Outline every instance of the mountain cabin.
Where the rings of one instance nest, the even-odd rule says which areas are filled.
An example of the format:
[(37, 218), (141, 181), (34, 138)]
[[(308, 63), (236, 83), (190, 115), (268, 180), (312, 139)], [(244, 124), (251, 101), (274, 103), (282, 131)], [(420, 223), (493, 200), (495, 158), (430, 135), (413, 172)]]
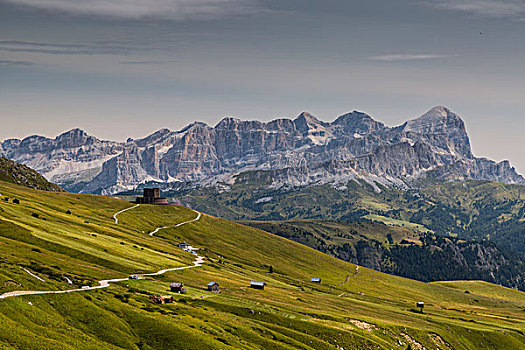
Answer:
[(183, 288), (183, 283), (179, 282), (174, 282), (170, 284), (170, 288), (171, 292), (183, 294), (187, 291), (185, 290), (187, 289)]
[(265, 286), (265, 282), (257, 281), (252, 281), (251, 280), (250, 285), (251, 288), (263, 290)]
[(212, 281), (207, 284), (207, 290), (210, 291), (217, 293), (221, 292), (220, 291), (219, 284), (215, 282)]

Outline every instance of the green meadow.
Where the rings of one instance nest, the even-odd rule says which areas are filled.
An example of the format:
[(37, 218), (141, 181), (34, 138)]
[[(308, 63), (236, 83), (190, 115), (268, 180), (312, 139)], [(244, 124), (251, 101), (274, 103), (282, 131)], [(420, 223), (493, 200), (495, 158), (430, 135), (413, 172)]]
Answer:
[[(206, 258), (204, 265), (137, 280), (127, 280), (103, 289), (61, 294), (29, 295), (0, 299), (0, 349), (521, 349), (525, 348), (525, 293), (479, 281), (464, 281), (425, 283), (381, 273), (340, 260), (300, 244), (263, 231), (206, 215), (196, 221), (179, 227), (162, 229), (153, 236), (148, 235), (157, 227), (174, 225), (196, 218), (196, 212), (181, 206), (140, 206), (119, 214), (117, 225), (112, 217), (116, 212), (132, 206), (130, 202), (99, 196), (39, 191), (0, 181), (0, 197), (11, 197), (10, 202), (0, 201), (0, 294), (13, 291), (57, 291), (97, 285), (100, 279), (123, 278), (136, 273), (151, 273), (163, 269), (192, 265), (195, 256), (178, 248), (178, 242), (185, 241), (200, 249), (197, 253)], [(161, 305), (151, 302), (151, 295), (174, 295), (174, 303)], [(169, 282), (184, 282), (187, 294), (174, 294), (169, 291)], [(221, 293), (208, 292), (205, 287), (210, 280), (220, 283)], [(249, 289), (251, 279), (267, 282), (264, 290)], [(419, 301), (426, 302), (422, 312), (414, 305)], [(321, 277), (321, 284), (310, 283), (311, 277)], [(18, 198), (21, 204), (14, 204), (11, 198)]]

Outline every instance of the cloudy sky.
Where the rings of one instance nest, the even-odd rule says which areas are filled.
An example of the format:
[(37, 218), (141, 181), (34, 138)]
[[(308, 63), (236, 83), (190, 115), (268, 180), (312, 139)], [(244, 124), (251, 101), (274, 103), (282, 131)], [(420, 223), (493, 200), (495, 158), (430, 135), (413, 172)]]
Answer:
[(53, 136), (76, 126), (101, 138), (119, 140), (144, 136), (162, 127), (178, 130), (195, 119), (215, 125), (225, 115), (244, 119), (269, 120), (278, 117), (294, 117), (302, 111), (308, 111), (328, 122), (347, 111), (361, 110), (392, 126), (422, 114), (433, 106), (444, 105), (461, 115), (467, 124), (475, 154), (497, 160), (508, 159), (525, 175), (525, 0), (151, 0), (0, 0), (0, 139), (38, 134)]

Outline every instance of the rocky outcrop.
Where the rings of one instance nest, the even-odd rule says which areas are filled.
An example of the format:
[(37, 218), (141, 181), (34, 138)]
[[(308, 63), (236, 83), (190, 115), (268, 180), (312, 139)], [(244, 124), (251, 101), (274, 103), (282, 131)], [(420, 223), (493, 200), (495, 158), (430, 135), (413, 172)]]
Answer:
[(22, 140), (12, 139), (4, 141), (2, 145), (5, 156), (15, 161), (26, 165), (36, 170), (52, 182), (63, 184), (70, 189), (80, 183), (79, 191), (100, 172), (104, 163), (124, 151), (124, 145), (117, 142), (99, 140), (79, 129), (73, 129), (52, 139), (40, 136), (31, 136)]
[(507, 162), (498, 163), (473, 156), (464, 123), (459, 116), (443, 107), (436, 107), (420, 117), (393, 128), (386, 126), (364, 113), (355, 111), (341, 116), (331, 123), (324, 122), (305, 112), (294, 119), (277, 119), (267, 123), (225, 117), (214, 128), (198, 121), (179, 131), (162, 129), (142, 139), (122, 143), (100, 140), (78, 129), (71, 130), (53, 139), (37, 136), (31, 136), (22, 140), (7, 140), (0, 144), (0, 151), (10, 158), (33, 167), (49, 179), (63, 185), (67, 189), (82, 192), (110, 194), (131, 189), (146, 182), (171, 184), (190, 181), (197, 185), (214, 183), (248, 170), (274, 170), (275, 177), (272, 186), (277, 187), (284, 185), (299, 186), (322, 182), (343, 182), (358, 178), (371, 182), (404, 186), (413, 179), (428, 176), (449, 180), (466, 179), (490, 180), (511, 183), (525, 183), (524, 178)]
[(0, 181), (7, 182), (23, 186), (46, 191), (63, 192), (64, 190), (55, 184), (48, 182), (44, 177), (34, 170), (22, 164), (17, 163), (4, 157), (0, 156)]

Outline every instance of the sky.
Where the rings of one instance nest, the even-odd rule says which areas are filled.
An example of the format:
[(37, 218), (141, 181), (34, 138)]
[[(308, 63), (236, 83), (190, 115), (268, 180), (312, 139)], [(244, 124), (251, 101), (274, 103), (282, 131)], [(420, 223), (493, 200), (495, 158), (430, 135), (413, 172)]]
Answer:
[(143, 137), (161, 128), (177, 130), (196, 120), (214, 125), (225, 116), (264, 121), (282, 117), (293, 118), (304, 110), (327, 122), (352, 110), (361, 110), (392, 127), (419, 116), (434, 106), (443, 105), (460, 115), (466, 123), (475, 156), (508, 161), (525, 175), (525, 0), (150, 0), (0, 0), (0, 140), (37, 134), (52, 137), (77, 126), (101, 139), (120, 140)]

